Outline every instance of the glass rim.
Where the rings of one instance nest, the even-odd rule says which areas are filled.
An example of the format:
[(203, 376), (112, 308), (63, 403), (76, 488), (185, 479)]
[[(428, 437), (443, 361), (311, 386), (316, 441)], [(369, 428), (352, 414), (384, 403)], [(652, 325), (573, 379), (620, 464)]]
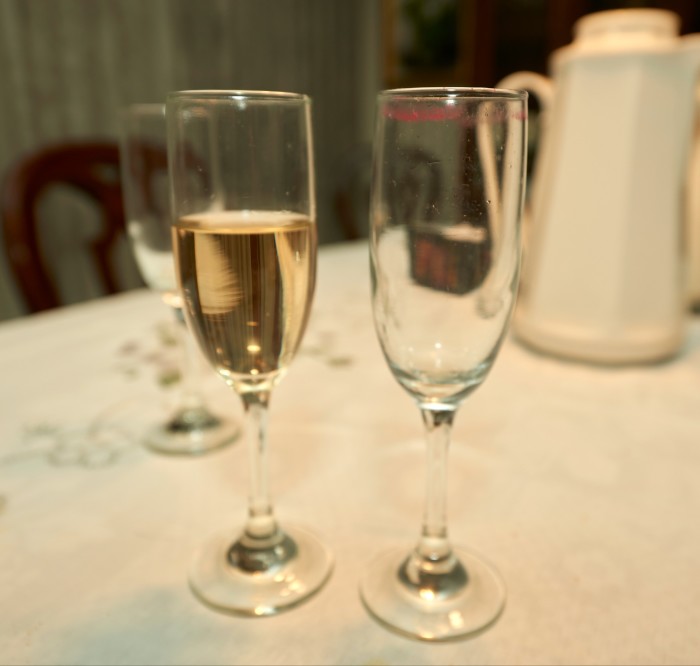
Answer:
[(378, 93), (378, 98), (418, 99), (422, 98), (433, 99), (447, 99), (501, 100), (524, 101), (528, 99), (528, 93), (524, 90), (501, 88), (448, 86), (450, 87), (422, 87), (400, 88), (383, 90)]
[(258, 90), (236, 89), (203, 89), (201, 90), (189, 90), (173, 91), (168, 93), (166, 99), (170, 100), (189, 99), (194, 100), (198, 99), (207, 100), (232, 100), (289, 101), (309, 102), (311, 98), (307, 94), (301, 93), (282, 91)]

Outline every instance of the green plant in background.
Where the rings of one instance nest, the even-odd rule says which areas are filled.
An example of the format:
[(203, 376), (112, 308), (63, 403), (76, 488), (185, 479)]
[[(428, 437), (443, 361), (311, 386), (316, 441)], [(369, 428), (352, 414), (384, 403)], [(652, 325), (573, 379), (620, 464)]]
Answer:
[(404, 0), (401, 6), (402, 16), (410, 34), (401, 51), (401, 58), (404, 65), (419, 68), (435, 68), (453, 65), (457, 57), (458, 46), (457, 33), (457, 0)]

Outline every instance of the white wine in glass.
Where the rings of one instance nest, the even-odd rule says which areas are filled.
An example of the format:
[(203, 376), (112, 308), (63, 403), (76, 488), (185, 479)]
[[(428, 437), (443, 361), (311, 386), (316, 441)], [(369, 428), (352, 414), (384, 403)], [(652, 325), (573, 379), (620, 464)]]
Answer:
[(162, 300), (174, 316), (180, 351), (180, 387), (179, 402), (174, 412), (165, 422), (154, 425), (144, 436), (144, 444), (158, 453), (187, 455), (200, 454), (223, 447), (236, 439), (240, 429), (235, 420), (222, 418), (212, 412), (206, 404), (200, 386), (205, 364), (185, 326), (181, 299), (177, 289), (172, 243), (167, 166), (167, 143), (164, 104), (133, 104), (123, 110), (120, 153), (122, 172), (122, 183), (129, 241), (140, 272), (147, 286), (161, 294)]
[(505, 605), (505, 586), (496, 570), (470, 551), (453, 547), (448, 537), (446, 495), (448, 445), (453, 419), (463, 400), (483, 382), (491, 368), (507, 330), (517, 291), (520, 256), (520, 223), (524, 185), (527, 97), (525, 92), (461, 88), (428, 88), (385, 91), (378, 98), (370, 213), (370, 248), (373, 316), (380, 344), (393, 375), (419, 406), (427, 435), (426, 494), (422, 530), (413, 550), (401, 548), (382, 555), (368, 567), (361, 581), (361, 596), (368, 610), (387, 626), (403, 634), (427, 640), (446, 640), (473, 634), (496, 620)]
[[(297, 214), (272, 211), (229, 211), (186, 216), (179, 219), (176, 226), (177, 252), (181, 275), (187, 283), (197, 279), (198, 287), (191, 292), (193, 329), (206, 340), (203, 350), (211, 363), (239, 393), (265, 384), (270, 389), (288, 367), (299, 344), (306, 325), (315, 284), (316, 227), (311, 218)], [(235, 299), (238, 307), (230, 308), (230, 299)]]
[[(266, 423), (271, 391), (286, 373), (300, 345), (309, 316), (315, 287), (317, 241), (310, 99), (302, 94), (247, 91), (189, 91), (169, 94), (167, 101), (171, 194), (176, 217), (173, 236), (178, 277), (187, 322), (210, 364), (243, 401), (249, 445), (249, 482), (248, 519), (242, 527), (216, 533), (197, 551), (190, 572), (190, 584), (197, 597), (215, 609), (256, 616), (273, 614), (296, 605), (321, 588), (332, 570), (332, 555), (313, 534), (295, 526), (278, 524), (268, 488)], [(201, 179), (189, 178), (187, 164), (196, 161)]]

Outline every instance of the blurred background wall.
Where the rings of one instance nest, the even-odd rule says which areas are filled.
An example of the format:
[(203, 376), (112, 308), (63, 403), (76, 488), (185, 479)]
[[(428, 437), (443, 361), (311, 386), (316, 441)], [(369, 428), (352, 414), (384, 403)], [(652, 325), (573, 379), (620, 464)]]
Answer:
[[(134, 102), (162, 102), (168, 90), (222, 88), (285, 90), (307, 93), (313, 97), (320, 240), (325, 243), (341, 240), (345, 235), (334, 219), (332, 200), (338, 170), (370, 139), (374, 96), (379, 86), (379, 2), (368, 0), (0, 0), (0, 68), (3, 92), (0, 107), (0, 175), (16, 157), (40, 145), (69, 138), (119, 138), (119, 108)], [(84, 264), (73, 237), (94, 234), (93, 212), (84, 202), (73, 200), (69, 192), (56, 191), (47, 199), (45, 217), (61, 218), (60, 228), (47, 224), (48, 245), (60, 260), (61, 290), (70, 302), (89, 297), (91, 266)], [(25, 312), (0, 246), (0, 318), (5, 319)], [(125, 288), (139, 284), (138, 276), (125, 242), (119, 254)]]
[[(313, 99), (320, 241), (324, 244), (366, 234), (370, 151), (375, 93), (383, 87), (423, 85), (494, 85), (506, 74), (523, 68), (546, 73), (548, 54), (570, 41), (573, 22), (585, 13), (619, 7), (663, 7), (681, 14), (683, 32), (700, 32), (700, 2), (696, 0), (637, 1), (613, 0), (0, 0), (0, 70), (3, 89), (0, 107), (0, 176), (19, 155), (45, 144), (69, 138), (119, 138), (119, 108), (134, 102), (161, 102), (170, 89), (235, 88), (286, 90), (308, 93)], [(97, 224), (93, 210), (68, 192), (56, 191), (41, 205), (46, 209), (49, 262), (55, 264), (61, 289), (69, 303), (98, 295), (90, 279), (91, 267), (80, 254), (74, 236), (89, 237)], [(0, 320), (25, 313), (0, 240)], [(141, 284), (125, 241), (118, 254), (125, 289)]]

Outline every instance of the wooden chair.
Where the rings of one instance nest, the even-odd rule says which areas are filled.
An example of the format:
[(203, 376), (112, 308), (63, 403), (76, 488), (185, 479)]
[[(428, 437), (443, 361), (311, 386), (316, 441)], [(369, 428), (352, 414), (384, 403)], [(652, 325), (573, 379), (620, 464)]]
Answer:
[(0, 201), (4, 238), (9, 264), (29, 310), (35, 312), (58, 307), (62, 302), (49, 268), (39, 235), (38, 202), (55, 185), (68, 186), (88, 196), (99, 208), (103, 228), (86, 249), (93, 257), (97, 276), (106, 295), (121, 291), (111, 256), (113, 249), (125, 232), (125, 222), (119, 166), (120, 160), (118, 143), (109, 141), (83, 142), (76, 141), (56, 144), (38, 149), (18, 160), (7, 172), (0, 195)]

